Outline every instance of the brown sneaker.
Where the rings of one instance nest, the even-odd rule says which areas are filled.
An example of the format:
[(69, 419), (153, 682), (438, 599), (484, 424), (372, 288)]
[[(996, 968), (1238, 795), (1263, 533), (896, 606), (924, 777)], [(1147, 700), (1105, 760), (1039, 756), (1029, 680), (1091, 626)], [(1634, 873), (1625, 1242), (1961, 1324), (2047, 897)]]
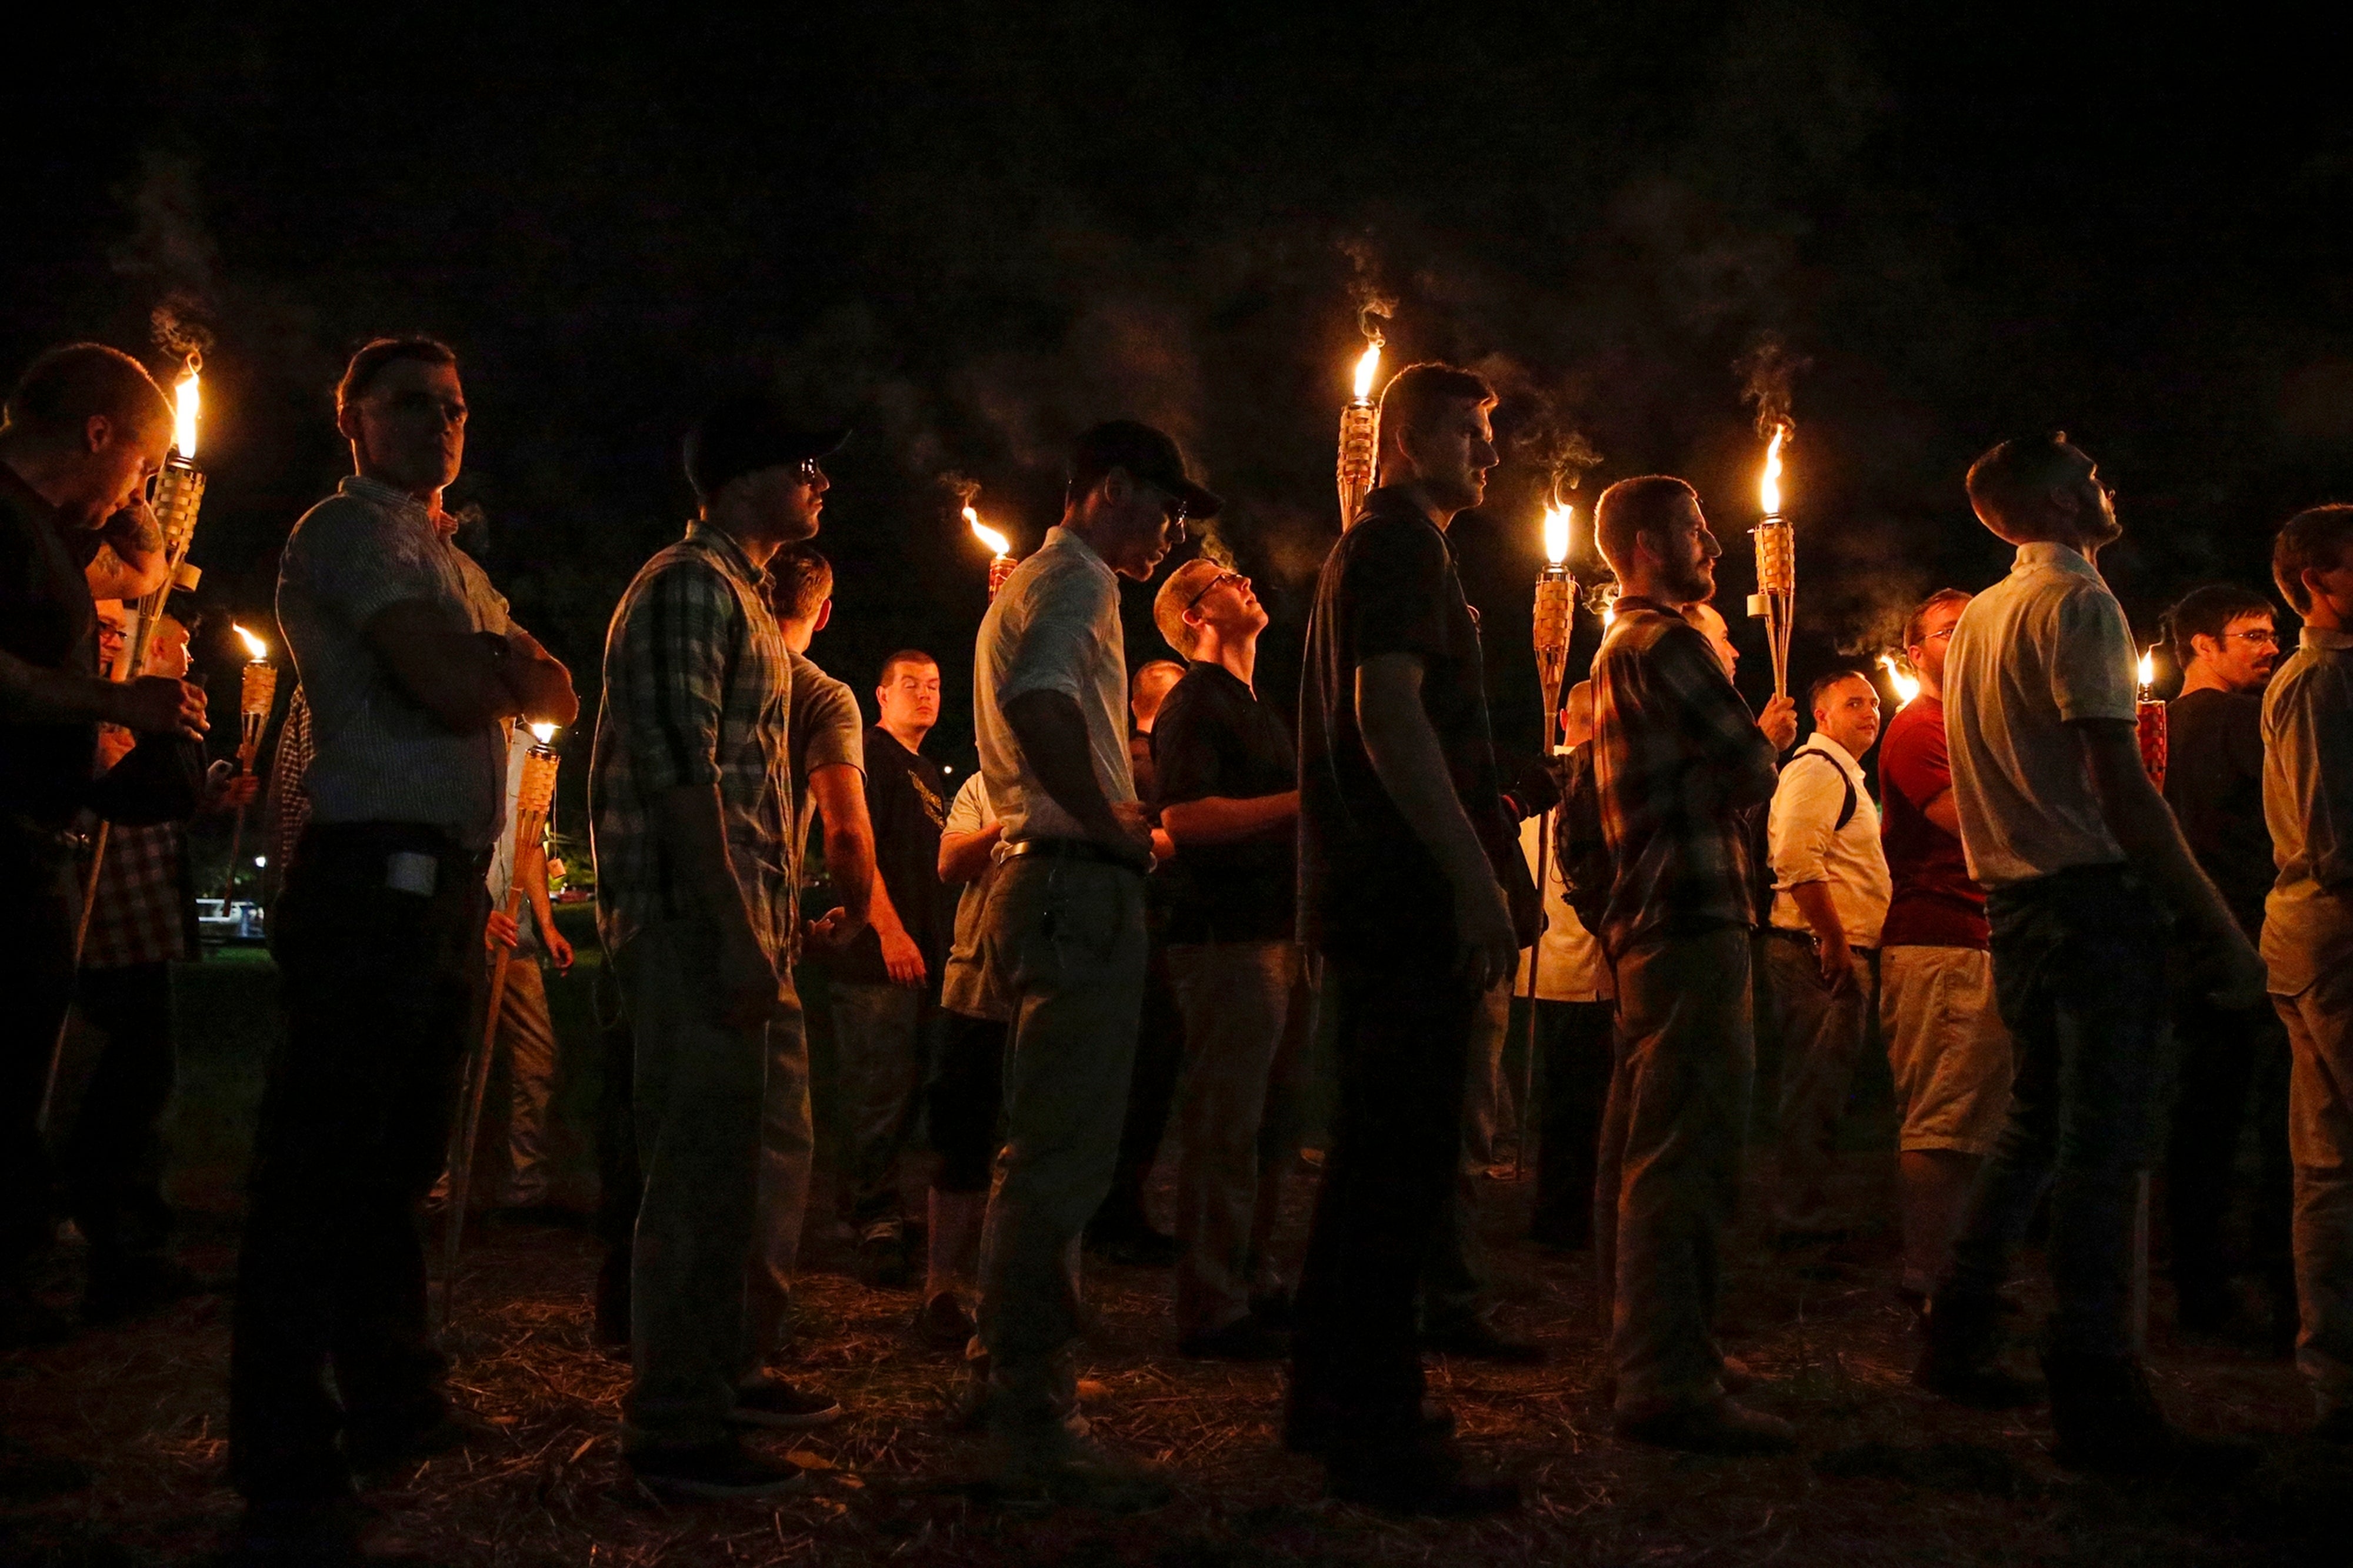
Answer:
[(1788, 1452), (1798, 1446), (1797, 1429), (1786, 1420), (1751, 1408), (1726, 1395), (1712, 1403), (1683, 1406), (1641, 1417), (1618, 1417), (1613, 1426), (1618, 1436), (1659, 1447), (1730, 1457), (1769, 1455)]

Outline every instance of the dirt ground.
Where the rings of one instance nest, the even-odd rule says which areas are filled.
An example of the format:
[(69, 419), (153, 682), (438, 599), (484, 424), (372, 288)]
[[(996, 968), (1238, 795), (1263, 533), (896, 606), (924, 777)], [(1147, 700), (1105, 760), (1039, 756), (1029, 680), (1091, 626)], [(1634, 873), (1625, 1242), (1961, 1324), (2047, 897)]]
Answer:
[[(578, 1230), (489, 1226), (469, 1255), (452, 1336), (459, 1395), (501, 1428), (495, 1445), (425, 1465), (371, 1498), (384, 1514), (381, 1544), (442, 1564), (1021, 1563), (1211, 1568), (1337, 1563), (2285, 1563), (2353, 1561), (2353, 1458), (2302, 1439), (2307, 1405), (2284, 1361), (2173, 1335), (2161, 1290), (2152, 1352), (2161, 1397), (2192, 1428), (2252, 1436), (2264, 1451), (2254, 1477), (2228, 1486), (2128, 1487), (2076, 1479), (2052, 1464), (2042, 1415), (1980, 1415), (1929, 1402), (1905, 1384), (1915, 1340), (1893, 1291), (1893, 1246), (1885, 1235), (1785, 1256), (1747, 1247), (1726, 1288), (1725, 1340), (1767, 1379), (1756, 1400), (1799, 1424), (1803, 1451), (1784, 1458), (1729, 1461), (1672, 1455), (1616, 1441), (1594, 1394), (1601, 1371), (1588, 1258), (1545, 1256), (1515, 1241), (1530, 1184), (1481, 1181), (1481, 1204), (1503, 1324), (1547, 1346), (1548, 1365), (1514, 1370), (1439, 1358), (1431, 1374), (1479, 1460), (1525, 1479), (1530, 1500), (1518, 1516), (1471, 1524), (1402, 1521), (1320, 1499), (1317, 1467), (1279, 1447), (1277, 1369), (1182, 1362), (1172, 1353), (1166, 1273), (1094, 1268), (1088, 1287), (1103, 1321), (1087, 1353), (1088, 1411), (1109, 1443), (1163, 1465), (1178, 1485), (1173, 1506), (1137, 1519), (1006, 1510), (975, 1493), (977, 1441), (949, 1430), (956, 1358), (917, 1348), (906, 1331), (916, 1296), (861, 1287), (837, 1247), (815, 1249), (788, 1375), (822, 1384), (849, 1408), (840, 1425), (776, 1444), (818, 1471), (812, 1486), (786, 1503), (664, 1504), (628, 1479), (614, 1440), (625, 1369), (592, 1344), (587, 1298), (596, 1249)], [(110, 1566), (201, 1561), (236, 1510), (222, 1478), (227, 1303), (206, 1297), (161, 1317), (0, 1360), (9, 1435), (37, 1451), (90, 1462), (95, 1485), (47, 1501), (1, 1501), (0, 1562)], [(1850, 1158), (1848, 1206), (1869, 1213), (1885, 1189), (1884, 1156)], [(226, 1268), (230, 1237), (218, 1223), (188, 1247), (195, 1262)], [(1303, 1224), (1307, 1182), (1297, 1181), (1288, 1230)]]

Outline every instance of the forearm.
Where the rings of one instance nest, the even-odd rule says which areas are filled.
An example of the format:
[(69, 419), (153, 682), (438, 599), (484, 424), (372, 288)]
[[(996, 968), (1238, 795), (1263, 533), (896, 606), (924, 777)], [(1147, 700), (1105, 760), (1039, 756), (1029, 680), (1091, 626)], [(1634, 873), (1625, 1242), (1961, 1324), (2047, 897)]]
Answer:
[(937, 868), (941, 881), (955, 886), (978, 880), (986, 872), (995, 849), (1002, 837), (1002, 824), (992, 822), (976, 833), (943, 834)]
[(1474, 885), (1479, 879), (1493, 879), (1493, 869), (1457, 795), (1439, 742), (1419, 705), (1418, 689), (1409, 696), (1367, 692), (1364, 672), (1360, 670), (1357, 699), (1359, 726), (1372, 770), (1417, 836), (1457, 889)]
[(1047, 795), (1089, 834), (1106, 842), (1121, 842), (1126, 837), (1096, 774), (1085, 721), (1072, 700), (1060, 691), (1039, 690), (1022, 693), (1004, 705), (1004, 715), (1021, 746), (1025, 761)]
[(862, 773), (846, 763), (831, 763), (814, 769), (807, 783), (816, 798), (824, 830), (824, 850), (829, 877), (846, 917), (855, 926), (863, 926), (869, 920), (879, 876), (871, 826), (865, 798)]
[(119, 705), (124, 688), (97, 677), (47, 669), (26, 662), (0, 649), (0, 715), (17, 722), (44, 722), (118, 721)]
[(84, 571), (93, 599), (137, 600), (164, 585), (167, 574), (164, 533), (150, 510), (142, 503), (118, 513), (101, 529), (100, 551)]
[(907, 935), (903, 923), (890, 897), (887, 888), (878, 877), (872, 880), (871, 900), (864, 918), (871, 923), (879, 936), (887, 940), (905, 939)]
[(733, 870), (717, 784), (686, 785), (665, 792), (659, 798), (659, 817), (665, 842), (694, 908), (722, 932), (754, 938), (758, 930)]
[(2109, 826), (2131, 864), (2168, 901), (2178, 915), (2208, 932), (2236, 931), (2240, 929), (2218, 889), (2195, 859), (2169, 807), (2152, 785), (2113, 804), (2106, 814)]
[(1813, 933), (1824, 942), (1843, 941), (1844, 933), (1826, 881), (1810, 881), (1796, 884), (1787, 889)]
[(555, 928), (547, 885), (546, 852), (540, 846), (533, 845), (523, 847), (517, 855), (516, 874), (525, 890), (533, 915), (543, 937), (554, 935)]
[(1223, 844), (1259, 837), (1283, 828), (1297, 820), (1299, 794), (1294, 790), (1257, 797), (1208, 797), (1165, 805), (1160, 821), (1172, 841), (1179, 847)]

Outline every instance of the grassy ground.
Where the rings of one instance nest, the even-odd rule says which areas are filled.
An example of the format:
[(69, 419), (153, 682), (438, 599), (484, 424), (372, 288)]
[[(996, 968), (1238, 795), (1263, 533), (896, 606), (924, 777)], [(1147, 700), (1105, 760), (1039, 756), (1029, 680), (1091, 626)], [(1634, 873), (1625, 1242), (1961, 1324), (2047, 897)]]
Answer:
[[(1174, 1506), (1134, 1521), (999, 1510), (971, 1489), (978, 1448), (944, 1418), (960, 1368), (907, 1336), (914, 1294), (865, 1289), (832, 1240), (814, 1242), (788, 1375), (821, 1383), (850, 1408), (841, 1425), (776, 1445), (818, 1468), (817, 1483), (785, 1504), (663, 1505), (628, 1481), (614, 1439), (625, 1370), (592, 1345), (587, 1300), (596, 1249), (579, 1231), (487, 1226), (470, 1250), (451, 1339), (459, 1395), (499, 1425), (493, 1445), (418, 1468), (377, 1494), (386, 1538), (422, 1562), (456, 1564), (1016, 1563), (1213, 1568), (1280, 1563), (1924, 1563), (2244, 1564), (2345, 1563), (2353, 1552), (2353, 1458), (2301, 1439), (2306, 1405), (2285, 1363), (2173, 1335), (2161, 1291), (2152, 1355), (2161, 1397), (2189, 1426), (2254, 1436), (2264, 1457), (2253, 1478), (2229, 1485), (2119, 1486), (2075, 1479), (2051, 1463), (2043, 1418), (1957, 1411), (1915, 1395), (1905, 1380), (1915, 1347), (1907, 1314), (1892, 1298), (1893, 1248), (1885, 1236), (1787, 1256), (1744, 1245), (1726, 1285), (1725, 1340), (1767, 1379), (1757, 1402), (1799, 1423), (1803, 1451), (1780, 1459), (1723, 1462), (1666, 1454), (1615, 1441), (1595, 1393), (1602, 1372), (1588, 1262), (1517, 1246), (1528, 1185), (1482, 1181), (1482, 1211), (1505, 1326), (1543, 1342), (1548, 1365), (1508, 1370), (1438, 1359), (1431, 1376), (1480, 1460), (1525, 1478), (1531, 1501), (1516, 1518), (1469, 1525), (1405, 1522), (1320, 1500), (1315, 1466), (1281, 1451), (1276, 1370), (1183, 1363), (1171, 1353), (1166, 1273), (1091, 1269), (1089, 1290), (1102, 1321), (1087, 1349), (1088, 1411), (1110, 1443), (1165, 1465), (1180, 1488)], [(0, 1360), (8, 1432), (34, 1448), (92, 1463), (93, 1488), (0, 1512), (0, 1563), (126, 1565), (199, 1560), (236, 1509), (222, 1482), (227, 1302), (211, 1297), (149, 1321)], [(216, 996), (217, 1017), (243, 1022), (192, 1049), (176, 1127), (183, 1199), (228, 1193), (266, 1017)], [(1842, 1200), (1858, 1217), (1884, 1208), (1887, 1157), (1865, 1151), (1848, 1156)], [(188, 1252), (200, 1265), (228, 1266), (234, 1215), (216, 1209), (192, 1218)], [(193, 1012), (206, 985), (236, 990), (235, 963), (212, 967), (182, 995)], [(1310, 1184), (1293, 1181), (1285, 1232), (1296, 1243)]]

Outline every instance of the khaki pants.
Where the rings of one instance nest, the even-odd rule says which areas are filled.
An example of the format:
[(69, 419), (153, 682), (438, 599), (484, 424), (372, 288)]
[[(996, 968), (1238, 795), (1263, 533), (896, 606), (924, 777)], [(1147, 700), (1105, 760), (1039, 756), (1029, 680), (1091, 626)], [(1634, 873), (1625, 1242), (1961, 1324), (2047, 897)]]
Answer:
[(1633, 1420), (1722, 1398), (1722, 1353), (1713, 1336), (1723, 1237), (1736, 1215), (1755, 1053), (1750, 993), (1750, 931), (1730, 925), (1639, 944), (1614, 961), (1620, 1027), (1597, 1177), (1595, 1245), (1604, 1299), (1611, 1301), (1610, 1349), (1617, 1373), (1616, 1412)]
[(1778, 1178), (1775, 1191), (1776, 1218), (1784, 1228), (1808, 1228), (1829, 1224), (1822, 1188), (1831, 1159), (1838, 1122), (1845, 1108), (1875, 1005), (1875, 964), (1869, 952), (1852, 953), (1849, 984), (1835, 992), (1824, 979), (1813, 942), (1777, 931), (1767, 935), (1765, 947), (1773, 1028), (1782, 1046), (1778, 1121)]
[(1897, 1147), (1904, 1152), (1947, 1151), (1980, 1157), (1989, 1154), (2006, 1118), (2012, 1075), (2011, 1044), (1995, 1000), (1991, 955), (1985, 949), (1899, 944), (1881, 950), (1881, 1018), (1902, 1122)]
[(1176, 1318), (1179, 1335), (1187, 1337), (1223, 1329), (1248, 1315), (1254, 1265), (1251, 1246), (1261, 1194), (1260, 1134), (1271, 1078), (1289, 1023), (1299, 973), (1299, 949), (1290, 942), (1213, 942), (1170, 946), (1168, 966), (1186, 1027), (1186, 1047), (1176, 1102), (1179, 1145), (1176, 1236), (1183, 1247), (1176, 1281)]
[(497, 1043), (507, 1053), (510, 1080), (509, 1173), (502, 1202), (520, 1208), (549, 1202), (551, 1172), (548, 1146), (548, 1121), (557, 1068), (557, 1045), (546, 995), (543, 967), (536, 952), (519, 953), (510, 962), (501, 995)]
[(754, 1247), (759, 1205), (764, 1093), (771, 1048), (768, 1027), (737, 1030), (717, 1020), (716, 942), (700, 923), (649, 926), (616, 955), (634, 1030), (634, 1126), (644, 1185), (634, 1236), (631, 1269), (633, 1384), (624, 1404), (624, 1445), (629, 1451), (699, 1446), (723, 1440), (747, 1341), (745, 1272)]
[(2293, 1246), (2300, 1321), (2295, 1355), (2298, 1368), (2312, 1386), (2323, 1415), (2353, 1405), (2353, 966), (2338, 964), (2298, 995), (2272, 997), (2288, 1032), (2292, 1059), (2289, 1098), (2289, 1126), (2295, 1191)]
[(1075, 1407), (1074, 1344), (1080, 1331), (1080, 1236), (1110, 1186), (1125, 1110), (1141, 1013), (1146, 952), (1141, 875), (1124, 868), (1090, 862), (1023, 857), (1006, 861), (987, 908), (983, 949), (1013, 1008), (1007, 1058), (1005, 1142), (983, 1237), (979, 1331), (990, 1359), (990, 1425), (1009, 1455), (1051, 1453)]

